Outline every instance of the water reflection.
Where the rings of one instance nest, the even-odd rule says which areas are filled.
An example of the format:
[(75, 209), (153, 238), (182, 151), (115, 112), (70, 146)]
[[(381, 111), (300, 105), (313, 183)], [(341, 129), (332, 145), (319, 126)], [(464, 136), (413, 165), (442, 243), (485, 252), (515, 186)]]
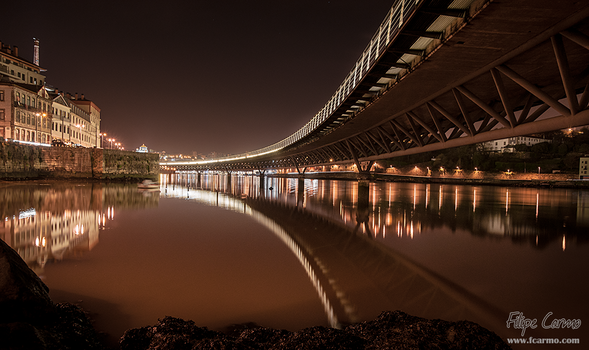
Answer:
[(3, 219), (0, 228), (0, 238), (13, 247), (34, 271), (39, 273), (48, 261), (61, 260), (68, 256), (91, 250), (98, 243), (100, 230), (105, 228), (108, 220), (114, 220), (115, 209), (135, 208), (140, 209), (157, 206), (160, 195), (138, 192), (136, 188), (117, 184), (82, 184), (72, 185), (54, 182), (50, 183), (24, 184), (0, 188), (0, 214)]
[[(122, 209), (158, 208), (163, 214), (149, 222), (159, 228), (143, 227), (143, 231), (111, 242), (110, 270), (100, 274), (107, 278), (114, 268), (122, 276), (122, 264), (139, 265), (121, 280), (147, 278), (138, 285), (150, 285), (154, 272), (165, 269), (161, 266), (182, 253), (192, 258), (199, 245), (206, 246), (210, 237), (218, 234), (211, 225), (196, 234), (202, 223), (186, 219), (197, 211), (194, 207), (178, 205), (186, 200), (247, 215), (275, 235), (297, 260), (320, 303), (329, 325), (334, 326), (374, 318), (380, 311), (399, 309), (424, 317), (475, 320), (501, 334), (505, 331), (505, 317), (510, 311), (522, 310), (534, 317), (526, 308), (538, 312), (575, 310), (574, 305), (588, 289), (577, 275), (587, 269), (577, 248), (586, 244), (589, 225), (589, 195), (588, 191), (398, 183), (377, 183), (304, 179), (266, 178), (264, 182), (255, 176), (186, 173), (162, 176), (160, 192), (140, 192), (136, 186), (109, 184), (38, 184), (0, 188), (0, 210), (4, 218), (0, 236), (17, 250), (30, 266), (39, 271), (49, 262), (76, 257), (98, 245), (100, 231), (111, 227), (116, 217), (129, 216)], [(549, 310), (540, 309), (556, 296), (559, 288), (569, 291), (569, 298), (552, 303)], [(139, 304), (136, 289), (127, 288), (136, 309), (159, 303), (147, 298), (149, 305)], [(201, 250), (199, 264), (211, 260), (218, 269), (222, 263)], [(224, 233), (223, 248), (228, 250), (237, 236)], [(202, 290), (181, 290), (197, 305), (204, 302), (193, 300)], [(198, 264), (184, 257), (180, 264), (192, 272)], [(540, 254), (557, 244), (560, 255)], [(176, 220), (186, 220), (186, 224), (166, 222), (173, 209)], [(167, 212), (157, 206), (171, 201), (175, 203)], [(251, 237), (252, 229), (243, 227), (243, 236)], [(130, 259), (115, 260), (117, 255), (128, 255)], [(582, 314), (570, 314), (568, 318), (582, 318)], [(134, 276), (145, 269), (147, 276)], [(180, 293), (175, 289), (174, 298), (180, 299)], [(160, 303), (168, 306), (169, 296)], [(140, 251), (152, 252), (144, 256), (138, 255)], [(175, 251), (172, 259), (165, 251)], [(199, 308), (193, 317), (203, 315)], [(231, 315), (236, 309), (223, 311)], [(211, 282), (206, 288), (217, 288)], [(182, 303), (177, 309), (188, 309)]]
[[(265, 213), (284, 227), (293, 226), (278, 212), (287, 212), (291, 220), (294, 216), (308, 227), (288, 234), (308, 250), (307, 258), (330, 272), (324, 274), (321, 267), (314, 272), (328, 282), (322, 287), (327, 293), (337, 319), (346, 323), (364, 319), (379, 307), (399, 308), (420, 316), (453, 319), (465, 318), (489, 325), (499, 333), (503, 333), (503, 310), (526, 293), (525, 287), (501, 286), (519, 295), (498, 308), (486, 297), (480, 298), (467, 291), (474, 288), (468, 283), (459, 287), (449, 280), (430, 270), (421, 268), (420, 264), (390, 251), (382, 253), (378, 244), (366, 244), (359, 237), (398, 246), (398, 242), (387, 243), (391, 238), (412, 240), (426, 232), (464, 231), (475, 237), (482, 237), (525, 245), (536, 250), (543, 250), (556, 241), (563, 251), (587, 242), (587, 191), (424, 184), (343, 182), (339, 181), (270, 178), (260, 185), (255, 177), (234, 178), (223, 187), (227, 175), (214, 175), (211, 182), (204, 181), (197, 188), (180, 174), (163, 182), (169, 188), (196, 193), (203, 189), (218, 196), (221, 191), (237, 198), (245, 199), (249, 206)], [(332, 257), (327, 264), (324, 255), (317, 255), (318, 248), (310, 244), (317, 237), (305, 235), (309, 227), (319, 225), (309, 217), (299, 217), (300, 212), (313, 215), (315, 219), (340, 227), (336, 230), (323, 227), (319, 247), (329, 246), (334, 249), (327, 255)], [(505, 264), (490, 258), (463, 261), (463, 267), (490, 264), (500, 271), (511, 266), (517, 255), (509, 258)], [(356, 289), (353, 284), (366, 280), (361, 290), (371, 296), (369, 303), (365, 297), (352, 297), (348, 291)], [(403, 285), (403, 292), (396, 290), (398, 281), (417, 281), (415, 285)], [(555, 268), (548, 275), (567, 267), (566, 263), (554, 260)], [(512, 276), (536, 274), (536, 270), (516, 270)], [(364, 276), (352, 275), (349, 271), (363, 271)], [(397, 270), (411, 270), (400, 275), (394, 275)], [(453, 250), (439, 247), (438, 250), (448, 250), (449, 254), (457, 254)], [(423, 305), (436, 305), (435, 310), (429, 310)], [(532, 291), (543, 296), (548, 291)], [(351, 266), (344, 263), (346, 259), (354, 262)], [(577, 285), (576, 281), (568, 280), (569, 285)], [(270, 209), (259, 203), (271, 204)], [(373, 291), (368, 286), (380, 286)], [(539, 257), (532, 256), (530, 261), (535, 261)], [(342, 257), (334, 260), (333, 255)], [(585, 284), (578, 290), (587, 288)]]
[(489, 236), (506, 238), (516, 242), (526, 242), (541, 248), (556, 240), (565, 240), (567, 236), (576, 244), (588, 241), (585, 233), (589, 228), (589, 192), (584, 190), (529, 188), (512, 188), (485, 186), (467, 186), (432, 184), (384, 183), (365, 184), (351, 181), (331, 181), (327, 180), (271, 178), (266, 180), (265, 186), (260, 187), (258, 178), (250, 176), (230, 176), (223, 174), (202, 175), (202, 183), (195, 184), (193, 175), (177, 174), (165, 178), (172, 187), (176, 185), (189, 188), (223, 192), (243, 198), (268, 198), (278, 203), (284, 203), (309, 210), (338, 222), (342, 221), (357, 230), (374, 237), (390, 234), (410, 238), (426, 229), (430, 230), (441, 227), (466, 230), (476, 236)]
[[(401, 309), (412, 314), (433, 318), (438, 317), (449, 319), (473, 319), (495, 325), (503, 323), (499, 310), (434, 273), (389, 250), (384, 249), (372, 240), (367, 240), (372, 234), (368, 222), (370, 188), (368, 183), (359, 183), (356, 224), (353, 229), (327, 221), (322, 216), (313, 214), (302, 208), (290, 207), (287, 202), (277, 204), (273, 199), (262, 196), (248, 197), (236, 187), (233, 192), (227, 188), (228, 193), (198, 189), (186, 184), (163, 182), (165, 196), (190, 200), (238, 212), (250, 216), (271, 230), (290, 250), (297, 258), (306, 272), (320, 299), (330, 326), (335, 327), (371, 318), (380, 311)], [(336, 205), (339, 184), (331, 184), (327, 198), (331, 205)], [(279, 183), (288, 193), (298, 193), (286, 182)], [(365, 224), (362, 234), (357, 228)], [(215, 187), (219, 182), (213, 181)]]

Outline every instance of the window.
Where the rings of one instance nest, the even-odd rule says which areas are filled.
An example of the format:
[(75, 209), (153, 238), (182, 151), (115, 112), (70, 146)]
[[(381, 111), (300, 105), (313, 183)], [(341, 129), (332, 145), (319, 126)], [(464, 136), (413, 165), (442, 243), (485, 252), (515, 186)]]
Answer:
[(5, 118), (5, 111), (4, 109), (0, 109), (0, 120), (4, 120)]
[(0, 101), (4, 101), (4, 91), (2, 90), (0, 90)]

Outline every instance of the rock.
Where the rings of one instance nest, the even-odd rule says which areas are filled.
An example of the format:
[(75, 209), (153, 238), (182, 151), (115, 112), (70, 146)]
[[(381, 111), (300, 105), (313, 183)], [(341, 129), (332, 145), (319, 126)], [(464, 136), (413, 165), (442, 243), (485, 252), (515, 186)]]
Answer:
[(321, 349), (331, 350), (346, 349), (364, 349), (366, 345), (366, 340), (346, 331), (332, 328), (322, 327), (310, 327), (294, 333), (280, 344), (275, 345), (275, 349), (298, 349), (302, 350)]
[[(192, 321), (186, 321), (181, 319), (168, 316), (159, 321), (155, 326), (144, 327), (136, 329), (127, 330), (120, 339), (121, 350), (150, 349), (158, 349), (162, 350), (169, 349), (192, 349), (197, 344), (202, 344), (203, 339), (206, 342), (222, 339), (222, 333), (209, 330), (205, 327), (199, 327)], [(198, 347), (202, 349), (207, 347)]]
[(85, 313), (79, 307), (69, 304), (54, 304), (48, 294), (49, 289), (26, 264), (15, 251), (0, 239), (0, 350), (14, 350), (21, 349), (32, 350), (105, 349), (97, 334)]
[(0, 311), (0, 323), (15, 322), (29, 322), (33, 324), (46, 321), (47, 319), (55, 316), (53, 305), (48, 293), (49, 289), (26, 264), (17, 253), (9, 246), (4, 241), (0, 240)]
[(499, 336), (475, 323), (468, 321), (451, 322), (437, 319), (432, 320), (409, 315), (400, 311), (382, 312), (377, 319), (347, 326), (345, 331), (367, 340), (369, 345), (366, 349), (392, 348), (397, 349), (510, 349)]
[(231, 334), (216, 332), (197, 326), (193, 322), (171, 317), (166, 317), (154, 326), (128, 330), (121, 339), (121, 350), (142, 349), (146, 350), (199, 349), (381, 349), (510, 349), (500, 337), (475, 323), (467, 321), (452, 322), (440, 320), (431, 320), (408, 315), (399, 311), (393, 312), (384, 312), (375, 320), (351, 325), (341, 330), (324, 327), (310, 327), (297, 332), (292, 332), (261, 327), (232, 330)]

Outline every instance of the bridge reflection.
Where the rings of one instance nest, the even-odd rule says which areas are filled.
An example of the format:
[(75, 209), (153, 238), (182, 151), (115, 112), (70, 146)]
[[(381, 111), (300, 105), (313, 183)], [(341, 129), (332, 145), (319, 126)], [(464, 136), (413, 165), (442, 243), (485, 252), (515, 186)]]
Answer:
[[(555, 239), (568, 240), (577, 244), (583, 242), (588, 222), (589, 198), (585, 192), (566, 191), (556, 197), (554, 191), (538, 189), (508, 189), (497, 187), (474, 187), (439, 185), (390, 183), (374, 184), (355, 182), (271, 178), (260, 188), (258, 177), (231, 177), (221, 174), (203, 175), (199, 182), (194, 176), (177, 174), (166, 177), (162, 183), (162, 190), (165, 196), (193, 200), (250, 215), (277, 235), (290, 249), (304, 267), (322, 302), (330, 324), (334, 326), (369, 319), (386, 309), (400, 309), (418, 316), (454, 320), (469, 319), (495, 330), (504, 330), (506, 310), (501, 310), (460, 286), (391, 249), (375, 238), (384, 238), (388, 235), (411, 238), (425, 230), (445, 226), (466, 229), (473, 234), (529, 242), (540, 249)], [(554, 214), (562, 220), (553, 220)]]
[(264, 198), (293, 207), (303, 208), (335, 223), (342, 225), (371, 237), (384, 237), (391, 235), (411, 238), (425, 230), (432, 230), (443, 227), (465, 230), (473, 235), (507, 239), (532, 245), (541, 249), (555, 240), (574, 242), (583, 243), (588, 241), (584, 234), (589, 228), (589, 191), (567, 189), (559, 190), (539, 188), (513, 188), (494, 186), (471, 186), (440, 184), (394, 183), (373, 183), (362, 185), (362, 182), (283, 178), (266, 178), (266, 184), (260, 188), (258, 176), (231, 176), (223, 173), (202, 175), (202, 181), (197, 183), (195, 173), (166, 175), (167, 181), (189, 188), (223, 192), (237, 197)]

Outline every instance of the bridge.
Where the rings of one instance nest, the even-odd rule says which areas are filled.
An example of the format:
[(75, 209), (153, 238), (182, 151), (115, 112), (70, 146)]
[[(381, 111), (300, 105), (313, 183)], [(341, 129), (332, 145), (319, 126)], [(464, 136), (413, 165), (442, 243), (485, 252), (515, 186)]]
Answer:
[(179, 170), (222, 170), (226, 171), (289, 168), (303, 169), (311, 165), (344, 164), (355, 163), (360, 171), (368, 171), (374, 161), (500, 139), (581, 126), (589, 124), (589, 3), (575, 0), (515, 0), (511, 1), (487, 0), (397, 0), (354, 66), (328, 102), (308, 123), (287, 138), (259, 150), (205, 161), (166, 161), (159, 164)]

